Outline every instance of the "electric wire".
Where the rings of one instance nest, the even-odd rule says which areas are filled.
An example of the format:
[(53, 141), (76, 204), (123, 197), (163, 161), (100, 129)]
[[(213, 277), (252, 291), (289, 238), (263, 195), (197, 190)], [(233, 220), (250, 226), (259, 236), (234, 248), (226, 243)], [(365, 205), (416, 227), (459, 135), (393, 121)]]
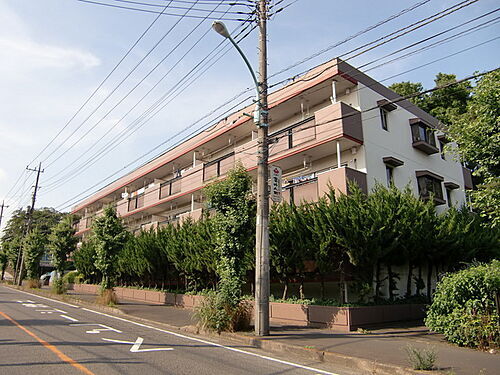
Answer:
[[(41, 161), (45, 162), (73, 136), (97, 111), (121, 86), (132, 74), (161, 43), (179, 24), (184, 18), (179, 18), (166, 32), (126, 75), (100, 103), (77, 127), (71, 134), (66, 137), (62, 143)], [(132, 93), (148, 76), (152, 74), (171, 53), (172, 51), (164, 58), (139, 81), (121, 100), (118, 104), (113, 107), (112, 110), (107, 113), (106, 116)], [(66, 152), (84, 138), (81, 137), (75, 142), (60, 155), (56, 159), (56, 160), (60, 159)], [(53, 161), (46, 166), (48, 167), (56, 161)], [(102, 121), (105, 118), (101, 118)], [(97, 125), (94, 125), (93, 129)]]

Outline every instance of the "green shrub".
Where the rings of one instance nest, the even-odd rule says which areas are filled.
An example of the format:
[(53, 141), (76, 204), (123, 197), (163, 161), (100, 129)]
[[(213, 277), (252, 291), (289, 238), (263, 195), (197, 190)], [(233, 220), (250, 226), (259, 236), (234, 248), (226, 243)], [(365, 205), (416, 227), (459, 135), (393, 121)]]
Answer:
[(62, 294), (66, 293), (67, 289), (67, 286), (64, 281), (63, 278), (58, 278), (52, 282), (52, 291), (56, 294)]
[(433, 370), (435, 362), (437, 358), (437, 354), (434, 348), (430, 347), (431, 348), (421, 349), (408, 345), (406, 349), (408, 360), (415, 371), (416, 370)]
[(498, 327), (499, 315), (495, 305), (495, 295), (500, 292), (500, 260), (494, 260), (490, 263), (475, 265), (465, 270), (445, 276), (437, 286), (433, 302), (429, 309), (425, 323), (431, 330), (444, 334), (447, 340), (458, 345), (463, 346), (484, 348), (500, 346), (500, 335)]
[(64, 283), (69, 284), (80, 283), (83, 278), (84, 278), (83, 274), (82, 274), (77, 271), (71, 271), (64, 275), (63, 280)]
[(198, 320), (198, 324), (205, 330), (220, 333), (224, 331), (241, 331), (249, 329), (252, 309), (251, 304), (247, 301), (241, 301), (238, 305), (234, 306), (230, 303), (225, 302), (220, 293), (209, 291), (206, 295), (200, 305), (195, 309), (194, 318)]

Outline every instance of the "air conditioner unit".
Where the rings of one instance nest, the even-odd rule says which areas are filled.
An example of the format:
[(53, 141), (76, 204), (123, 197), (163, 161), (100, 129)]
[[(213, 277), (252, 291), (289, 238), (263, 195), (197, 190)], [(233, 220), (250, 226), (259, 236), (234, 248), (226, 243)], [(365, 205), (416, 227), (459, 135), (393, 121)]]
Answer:
[(121, 194), (122, 199), (125, 199), (129, 197), (129, 193), (126, 192)]

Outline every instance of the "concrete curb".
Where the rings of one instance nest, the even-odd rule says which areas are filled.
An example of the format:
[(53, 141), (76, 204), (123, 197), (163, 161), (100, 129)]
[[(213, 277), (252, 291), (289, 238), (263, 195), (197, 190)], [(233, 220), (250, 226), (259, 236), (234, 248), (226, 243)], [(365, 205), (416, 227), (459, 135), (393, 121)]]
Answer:
[(375, 360), (349, 356), (338, 353), (299, 346), (252, 336), (236, 333), (223, 332), (219, 335), (205, 331), (200, 330), (197, 326), (191, 325), (180, 327), (139, 317), (134, 315), (128, 314), (118, 308), (103, 306), (95, 303), (91, 303), (74, 297), (68, 296), (60, 297), (51, 293), (39, 290), (30, 289), (3, 284), (5, 286), (48, 298), (64, 302), (76, 304), (104, 312), (129, 317), (141, 322), (162, 326), (169, 330), (204, 336), (212, 339), (219, 340), (222, 338), (235, 342), (244, 344), (254, 348), (262, 349), (270, 352), (297, 355), (304, 359), (308, 359), (342, 366), (342, 367), (361, 371), (367, 373), (381, 375), (395, 375), (436, 374), (442, 373), (438, 371), (415, 371), (401, 366), (379, 362)]

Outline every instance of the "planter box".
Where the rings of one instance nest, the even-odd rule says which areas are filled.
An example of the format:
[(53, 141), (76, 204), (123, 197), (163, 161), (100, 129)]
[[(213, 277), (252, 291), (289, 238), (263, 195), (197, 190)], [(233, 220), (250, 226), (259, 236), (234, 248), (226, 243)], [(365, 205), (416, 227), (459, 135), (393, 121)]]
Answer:
[(343, 330), (349, 330), (349, 308), (343, 307), (325, 306), (309, 305), (309, 323), (311, 326), (328, 327), (334, 329)]
[(299, 304), (279, 303), (272, 302), (269, 304), (270, 312), (270, 318), (277, 322), (288, 323), (292, 325), (307, 326), (308, 324), (308, 306)]
[[(426, 305), (422, 304), (411, 304), (389, 305), (354, 307), (345, 307), (306, 305), (271, 302), (269, 306), (270, 319), (275, 323), (286, 324), (296, 326), (327, 327), (338, 331), (349, 332), (360, 328), (383, 323), (416, 320), (424, 318)], [(115, 291), (119, 299), (125, 299), (164, 305), (170, 305), (190, 309), (200, 305), (204, 298), (203, 296), (169, 293), (129, 288), (116, 287)], [(73, 284), (72, 289), (79, 293), (98, 294), (99, 285), (85, 284)]]

